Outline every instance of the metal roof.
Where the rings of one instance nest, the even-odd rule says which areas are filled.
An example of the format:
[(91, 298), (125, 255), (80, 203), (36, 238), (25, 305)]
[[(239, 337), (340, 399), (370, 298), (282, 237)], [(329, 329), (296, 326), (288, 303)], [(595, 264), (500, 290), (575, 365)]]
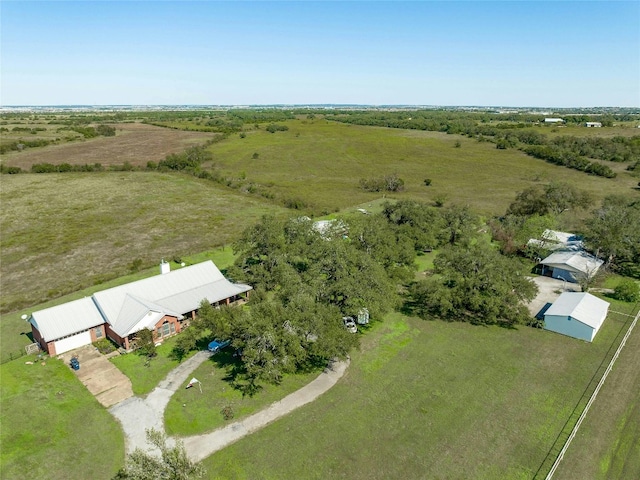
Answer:
[(556, 268), (560, 268), (575, 273), (579, 273), (590, 276), (594, 275), (604, 262), (601, 260), (583, 251), (555, 251), (539, 263)]
[(153, 329), (156, 323), (165, 315), (173, 316), (182, 319), (183, 317), (180, 313), (173, 310), (139, 298), (126, 293), (124, 300), (117, 318), (113, 323), (110, 322), (112, 328), (119, 336), (124, 337), (137, 332), (145, 328)]
[(240, 284), (234, 284), (225, 278), (213, 262), (209, 260), (198, 264), (94, 293), (92, 297), (85, 298), (33, 313), (30, 321), (36, 327), (47, 342), (83, 331), (107, 322), (118, 335), (125, 337), (144, 328), (152, 328), (165, 314), (181, 318), (183, 314), (198, 309), (203, 299), (207, 299), (211, 304), (251, 290), (251, 286)]
[(203, 298), (213, 303), (253, 289), (246, 285), (234, 284), (225, 278), (213, 262), (209, 260), (198, 264), (95, 293), (94, 297), (106, 320), (119, 335), (124, 336), (135, 333), (134, 329), (143, 315), (150, 311), (161, 312), (175, 316), (198, 309)]
[(100, 325), (105, 322), (91, 297), (87, 297), (31, 313), (30, 323), (36, 327), (45, 341), (48, 342), (62, 338)]
[(549, 315), (570, 317), (595, 329), (598, 330), (606, 318), (608, 310), (610, 304), (607, 302), (586, 292), (563, 292), (545, 313), (545, 317)]

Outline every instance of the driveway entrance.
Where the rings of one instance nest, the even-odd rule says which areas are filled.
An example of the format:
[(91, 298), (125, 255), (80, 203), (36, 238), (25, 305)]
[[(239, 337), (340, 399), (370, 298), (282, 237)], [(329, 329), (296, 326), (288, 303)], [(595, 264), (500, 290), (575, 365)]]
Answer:
[[(80, 363), (80, 369), (74, 372), (81, 381), (103, 406), (109, 407), (126, 399), (133, 396), (132, 386), (130, 380), (114, 365), (92, 345), (88, 345), (68, 352), (58, 357), (68, 365), (72, 356), (77, 356)], [(116, 351), (114, 355), (118, 355)]]

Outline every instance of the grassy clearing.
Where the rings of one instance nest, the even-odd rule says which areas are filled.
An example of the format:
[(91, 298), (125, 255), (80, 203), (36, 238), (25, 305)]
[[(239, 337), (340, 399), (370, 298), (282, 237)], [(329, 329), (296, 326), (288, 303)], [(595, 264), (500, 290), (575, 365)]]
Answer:
[(206, 466), (220, 478), (468, 478), (532, 478), (589, 383), (619, 330), (617, 322), (607, 322), (592, 345), (548, 332), (523, 327), (515, 330), (403, 318), (397, 315), (365, 337), (361, 350), (352, 356), (352, 364), (343, 380), (314, 403), (207, 459)]
[[(389, 195), (395, 198), (412, 198), (432, 203), (437, 197), (446, 199), (445, 204), (456, 203), (469, 204), (480, 214), (501, 214), (519, 191), (539, 182), (561, 180), (591, 192), (597, 200), (611, 193), (628, 192), (632, 194), (637, 180), (624, 171), (615, 179), (605, 179), (549, 164), (513, 149), (499, 150), (490, 142), (481, 143), (466, 137), (441, 133), (339, 124), (322, 120), (287, 121), (290, 130), (273, 134), (262, 130), (247, 132), (245, 139), (233, 134), (226, 140), (211, 147), (217, 168), (228, 178), (243, 178), (282, 198), (300, 198), (319, 211), (327, 213), (379, 198), (380, 194), (365, 192), (359, 188), (359, 179), (397, 173), (405, 182), (405, 192)], [(426, 178), (433, 180), (430, 187), (423, 185)], [(455, 149), (456, 140), (461, 146)]]
[(171, 259), (208, 250), (231, 242), (247, 226), (265, 214), (283, 210), (242, 194), (218, 187), (210, 182), (176, 174), (121, 172), (117, 173), (22, 175), (3, 176), (0, 197), (3, 206), (0, 218), (0, 259), (2, 267), (0, 311), (6, 312), (44, 301), (130, 273), (132, 261), (140, 259), (142, 268), (158, 264), (161, 258)]
[(198, 368), (192, 376), (201, 380), (202, 394), (198, 386), (190, 389), (180, 389), (174, 394), (165, 411), (165, 424), (168, 434), (172, 435), (185, 436), (204, 433), (227, 424), (221, 412), (223, 408), (230, 407), (234, 414), (233, 421), (237, 420), (254, 413), (270, 404), (283, 398), (290, 393), (302, 387), (318, 375), (321, 371), (314, 371), (303, 374), (285, 376), (279, 386), (267, 385), (252, 397), (243, 397), (242, 393), (232, 387), (229, 383), (229, 377), (232, 361), (232, 349), (227, 348), (213, 357)]
[(111, 479), (122, 464), (124, 457), (124, 440), (120, 426), (77, 379), (68, 366), (55, 359), (47, 359), (44, 367), (38, 362), (27, 366), (24, 361), (36, 359), (25, 357), (0, 366), (1, 379), (0, 392), (2, 399), (0, 441), (2, 448), (0, 453), (1, 477), (5, 479), (40, 478), (67, 480), (76, 478)]

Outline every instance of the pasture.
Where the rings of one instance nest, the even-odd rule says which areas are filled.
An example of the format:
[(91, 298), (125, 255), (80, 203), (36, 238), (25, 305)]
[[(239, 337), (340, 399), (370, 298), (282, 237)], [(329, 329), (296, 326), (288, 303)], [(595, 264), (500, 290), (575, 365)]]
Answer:
[[(589, 192), (598, 200), (609, 194), (627, 192), (633, 196), (638, 180), (625, 171), (626, 165), (607, 162), (619, 175), (614, 179), (606, 179), (546, 163), (514, 149), (499, 150), (491, 143), (444, 133), (342, 124), (320, 120), (299, 120), (282, 122), (290, 128), (286, 132), (269, 133), (263, 129), (248, 131), (243, 139), (237, 134), (210, 147), (216, 167), (223, 176), (283, 198), (300, 199), (315, 212), (328, 213), (368, 201), (382, 194), (363, 191), (358, 184), (360, 179), (396, 174), (406, 182), (404, 192), (386, 194), (398, 198), (411, 198), (428, 202), (441, 198), (448, 204), (468, 204), (477, 212), (486, 215), (502, 214), (518, 192), (536, 183), (564, 181)], [(431, 186), (425, 186), (424, 179), (432, 179)]]
[[(121, 165), (127, 162), (134, 166), (145, 167), (149, 161), (158, 162), (171, 153), (179, 153), (189, 146), (203, 143), (207, 140), (214, 138), (214, 133), (190, 132), (165, 128), (139, 123), (119, 123), (114, 125), (116, 129), (116, 136), (110, 137), (97, 137), (90, 139), (77, 138), (78, 134), (71, 132), (71, 136), (74, 141), (42, 147), (28, 148), (20, 152), (11, 152), (1, 156), (4, 165), (20, 167), (28, 172), (33, 164), (43, 163), (80, 165), (100, 163), (103, 167), (107, 168), (112, 165)], [(28, 140), (32, 139), (30, 135), (22, 135)]]
[(6, 312), (37, 304), (131, 272), (158, 264), (161, 258), (172, 259), (231, 243), (243, 229), (266, 213), (283, 210), (246, 195), (219, 187), (210, 182), (183, 175), (140, 172), (106, 172), (86, 174), (37, 174), (2, 176), (0, 227), (2, 234), (0, 242), (1, 280), (2, 297), (0, 311)]

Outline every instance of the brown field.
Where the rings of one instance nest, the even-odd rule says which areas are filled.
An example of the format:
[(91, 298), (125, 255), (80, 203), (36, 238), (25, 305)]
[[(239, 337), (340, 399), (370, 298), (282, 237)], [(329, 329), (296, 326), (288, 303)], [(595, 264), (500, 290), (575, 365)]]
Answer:
[(3, 164), (10, 166), (17, 166), (28, 171), (33, 164), (44, 163), (60, 164), (65, 163), (79, 165), (100, 163), (104, 166), (115, 165), (120, 165), (127, 162), (135, 166), (146, 166), (148, 161), (157, 162), (165, 158), (168, 154), (180, 152), (192, 145), (204, 142), (209, 139), (213, 138), (216, 134), (201, 132), (191, 132), (165, 128), (139, 123), (123, 123), (115, 125), (117, 132), (115, 137), (98, 137), (93, 139), (38, 148), (27, 149), (21, 152), (12, 152), (1, 156)]

